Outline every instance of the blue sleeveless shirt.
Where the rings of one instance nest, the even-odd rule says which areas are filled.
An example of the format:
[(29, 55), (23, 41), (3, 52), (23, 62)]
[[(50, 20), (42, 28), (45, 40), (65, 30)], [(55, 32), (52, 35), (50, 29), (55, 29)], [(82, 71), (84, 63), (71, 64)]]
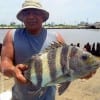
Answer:
[[(29, 33), (26, 29), (21, 29), (13, 30), (12, 35), (13, 37), (14, 51), (15, 56), (14, 54), (15, 60), (14, 58), (15, 64), (19, 64), (23, 63), (33, 55), (43, 51), (46, 48), (54, 41), (58, 41), (56, 39), (56, 34), (51, 33), (47, 32), (47, 30), (43, 28), (42, 27), (42, 32), (41, 30), (40, 34), (36, 35), (33, 35)], [(38, 96), (36, 97), (35, 95), (35, 97), (31, 94), (27, 93), (30, 91), (33, 91), (34, 89), (34, 88), (31, 83), (25, 84), (21, 84), (17, 82), (15, 82), (15, 84), (12, 90), (12, 92), (13, 100), (34, 100), (32, 99), (37, 100), (44, 100), (43, 98), (47, 98), (45, 100), (54, 100), (54, 98), (56, 98), (51, 96), (55, 96), (55, 87), (48, 87), (48, 88), (45, 94), (40, 98)]]

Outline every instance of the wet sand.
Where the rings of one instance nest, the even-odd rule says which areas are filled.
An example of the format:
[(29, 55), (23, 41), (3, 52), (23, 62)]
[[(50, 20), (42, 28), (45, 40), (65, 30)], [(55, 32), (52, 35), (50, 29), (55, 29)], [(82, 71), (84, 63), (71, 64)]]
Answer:
[(82, 80), (80, 79), (73, 81), (68, 88), (64, 94), (60, 96), (56, 95), (56, 100), (100, 100), (100, 68), (99, 68), (96, 73), (96, 74), (92, 76), (93, 77), (87, 80), (83, 79)]
[[(87, 80), (83, 79), (78, 79), (72, 82), (69, 86), (67, 90), (66, 90), (60, 97), (56, 91), (56, 100), (100, 100), (100, 68), (99, 68), (96, 73), (96, 74), (92, 76), (93, 77)], [(12, 87), (14, 83), (13, 79), (3, 76), (2, 75), (0, 72), (0, 93), (8, 90), (12, 88), (10, 87)]]

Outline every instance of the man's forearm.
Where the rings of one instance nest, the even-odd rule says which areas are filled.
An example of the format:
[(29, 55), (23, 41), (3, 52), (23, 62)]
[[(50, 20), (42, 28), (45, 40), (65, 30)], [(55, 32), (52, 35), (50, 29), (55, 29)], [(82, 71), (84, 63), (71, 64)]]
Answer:
[(10, 62), (6, 60), (5, 61), (1, 61), (0, 67), (0, 71), (5, 75), (9, 77), (13, 77), (14, 73), (14, 69), (15, 69), (14, 65)]

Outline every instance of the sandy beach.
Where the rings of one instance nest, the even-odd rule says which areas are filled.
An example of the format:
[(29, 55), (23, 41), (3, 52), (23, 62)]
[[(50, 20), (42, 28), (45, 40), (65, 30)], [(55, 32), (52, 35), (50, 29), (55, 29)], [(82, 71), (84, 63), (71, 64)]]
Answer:
[(91, 76), (93, 77), (87, 80), (83, 79), (82, 80), (80, 79), (73, 81), (63, 95), (60, 96), (56, 95), (56, 100), (100, 100), (100, 69), (98, 69), (95, 75)]
[[(72, 82), (71, 83), (66, 91), (60, 96), (59, 96), (57, 91), (56, 93), (56, 100), (100, 100), (100, 67), (95, 74), (89, 79), (88, 80), (84, 79), (78, 79)], [(12, 88), (10, 87), (12, 87), (14, 83), (13, 79), (3, 76), (0, 72), (0, 93), (8, 90)]]

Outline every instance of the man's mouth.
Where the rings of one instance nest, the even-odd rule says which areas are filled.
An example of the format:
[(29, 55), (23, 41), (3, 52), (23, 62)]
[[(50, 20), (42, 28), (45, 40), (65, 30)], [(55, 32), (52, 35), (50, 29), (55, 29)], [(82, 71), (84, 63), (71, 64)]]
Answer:
[(28, 20), (27, 22), (30, 24), (36, 24), (37, 22), (37, 20), (35, 19), (33, 20)]

